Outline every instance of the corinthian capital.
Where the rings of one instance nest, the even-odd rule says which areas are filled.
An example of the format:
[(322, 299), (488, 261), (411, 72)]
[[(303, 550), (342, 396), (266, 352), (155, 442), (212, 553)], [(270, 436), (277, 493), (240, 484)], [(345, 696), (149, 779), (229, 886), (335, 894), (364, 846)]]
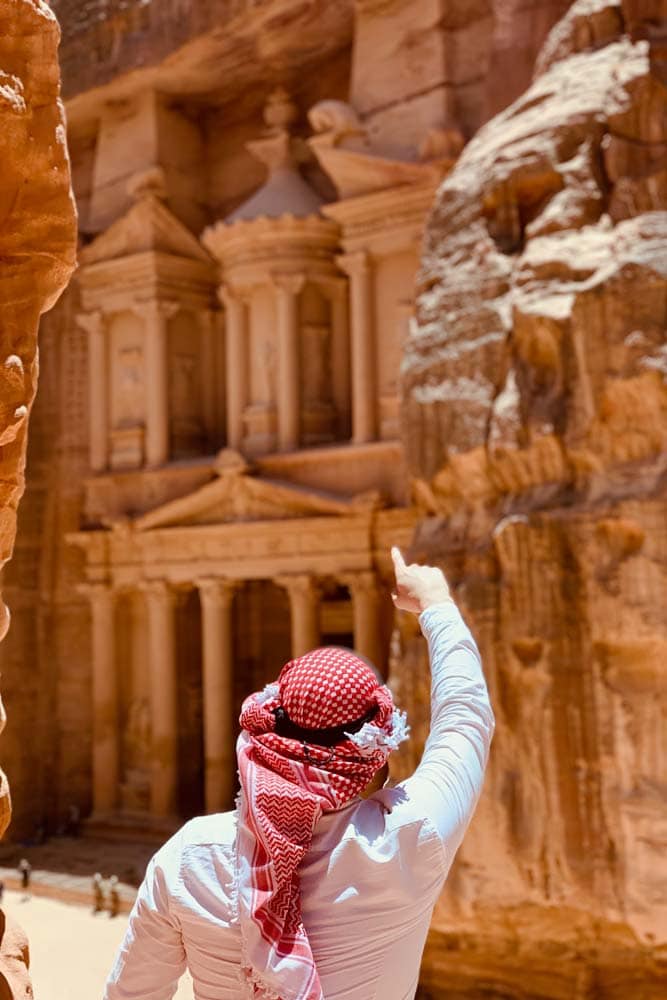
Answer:
[(208, 577), (196, 579), (195, 583), (199, 593), (202, 604), (212, 609), (229, 607), (239, 586), (239, 581), (227, 578)]
[(350, 277), (365, 275), (369, 273), (371, 268), (371, 258), (369, 253), (364, 250), (361, 250), (337, 256), (336, 260), (339, 267)]
[(303, 573), (301, 574), (286, 574), (275, 577), (274, 582), (287, 590), (291, 600), (308, 597), (314, 599), (319, 597), (320, 593), (320, 587), (318, 581), (310, 574)]
[(271, 274), (271, 279), (274, 286), (280, 291), (293, 296), (300, 294), (305, 284), (305, 274), (298, 272), (276, 272)]

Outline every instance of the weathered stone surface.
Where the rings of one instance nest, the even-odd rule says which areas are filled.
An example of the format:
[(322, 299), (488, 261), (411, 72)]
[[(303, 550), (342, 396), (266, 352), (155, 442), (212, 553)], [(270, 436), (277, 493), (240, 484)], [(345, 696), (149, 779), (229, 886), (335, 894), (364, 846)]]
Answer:
[[(58, 26), (48, 6), (40, 0), (0, 0), (0, 160), (3, 169), (0, 190), (0, 437), (0, 568), (10, 559), (14, 544), (17, 506), (23, 492), (28, 418), (34, 397), (38, 373), (37, 328), (40, 315), (54, 304), (74, 268), (76, 244), (76, 218), (70, 183), (63, 113), (59, 99)], [(0, 996), (10, 998), (33, 996), (28, 973), (29, 953), (25, 933), (0, 911)], [(11, 816), (11, 801), (7, 779), (0, 770), (0, 837), (4, 834)], [(0, 599), (0, 641), (9, 627), (9, 611)], [(6, 718), (0, 698), (0, 733), (4, 729)]]
[(237, 0), (55, 0), (51, 3), (63, 27), (62, 62), (64, 96), (69, 100), (77, 95), (91, 92), (108, 82), (139, 75), (143, 89), (151, 86), (169, 93), (212, 93), (223, 91), (226, 99), (241, 97), (250, 82), (296, 78), (300, 73), (350, 42), (353, 0)]
[[(447, 571), (481, 643), (498, 722), (486, 790), (436, 917), (424, 964), (424, 996), (453, 997), (488, 995), (547, 998), (656, 996), (663, 994), (667, 882), (665, 864), (665, 679), (667, 564), (667, 335), (667, 93), (664, 74), (666, 5), (579, 0), (552, 31), (540, 55), (534, 81), (525, 94), (477, 133), (440, 189), (430, 221), (419, 285), (417, 322), (405, 350), (403, 422), (421, 515), (412, 554), (437, 560)], [(427, 677), (420, 641), (406, 636), (394, 671), (399, 685), (410, 675), (416, 716), (423, 714)]]
[(0, 498), (0, 566), (11, 556), (15, 533), (17, 504), (25, 486), (23, 475), (28, 414), (34, 396), (37, 374), (37, 325), (40, 314), (52, 306), (73, 270), (76, 240), (74, 203), (71, 195), (62, 110), (58, 100), (59, 74), (57, 59), (58, 26), (47, 5), (39, 0), (4, 0), (0, 4), (0, 158), (3, 174), (0, 196), (0, 348), (0, 477), (3, 483)]

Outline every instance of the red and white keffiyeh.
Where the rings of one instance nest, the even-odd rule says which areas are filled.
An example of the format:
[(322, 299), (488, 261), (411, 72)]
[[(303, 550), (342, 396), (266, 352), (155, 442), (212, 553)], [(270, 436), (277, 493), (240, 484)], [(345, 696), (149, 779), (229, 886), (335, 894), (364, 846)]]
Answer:
[[(390, 751), (407, 737), (406, 716), (395, 708), (389, 689), (379, 683), (372, 669), (353, 652), (337, 647), (322, 647), (287, 663), (276, 682), (245, 700), (240, 719), (242, 730), (237, 746), (241, 790), (236, 843), (238, 898), (243, 954), (243, 976), (250, 995), (258, 1000), (322, 1000), (322, 989), (301, 914), (298, 868), (311, 843), (314, 828), (322, 813), (340, 808), (361, 791), (385, 763)], [(330, 747), (308, 742), (300, 730), (328, 730), (349, 725), (352, 731)], [(288, 718), (290, 736), (277, 734), (286, 730), (280, 721)]]

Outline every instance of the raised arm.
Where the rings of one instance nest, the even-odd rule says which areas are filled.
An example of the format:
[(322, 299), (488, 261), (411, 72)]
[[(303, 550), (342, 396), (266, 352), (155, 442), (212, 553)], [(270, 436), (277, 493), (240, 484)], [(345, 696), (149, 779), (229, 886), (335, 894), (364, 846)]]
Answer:
[(151, 860), (130, 916), (126, 933), (117, 955), (106, 985), (104, 1000), (171, 1000), (176, 992), (179, 980), (185, 969), (186, 959), (180, 931), (170, 912), (168, 895), (163, 871), (159, 865), (159, 854)]
[(458, 847), (472, 815), (481, 791), (494, 725), (494, 720), (477, 645), (451, 597), (445, 577), (438, 568), (406, 565), (398, 549), (392, 549), (397, 583), (393, 601), (398, 608), (418, 614), (422, 630), (428, 642), (431, 671), (431, 727), (421, 762), (414, 774), (402, 784), (413, 800), (418, 802), (437, 830), (450, 861)]

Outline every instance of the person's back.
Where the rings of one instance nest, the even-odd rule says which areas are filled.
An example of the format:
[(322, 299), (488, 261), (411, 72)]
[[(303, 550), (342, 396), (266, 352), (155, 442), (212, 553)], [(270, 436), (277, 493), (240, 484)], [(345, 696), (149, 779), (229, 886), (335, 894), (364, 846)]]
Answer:
[[(190, 821), (152, 860), (134, 910), (126, 938), (107, 985), (106, 1000), (137, 1000), (150, 994), (152, 1000), (168, 1000), (186, 964), (192, 974), (196, 1000), (229, 1000), (244, 995), (271, 1000), (302, 1000), (317, 996), (332, 1000), (408, 1000), (415, 995), (422, 952), (433, 908), (480, 792), (494, 721), (476, 647), (448, 593), (436, 590), (420, 620), (428, 641), (433, 674), (431, 731), (421, 764), (413, 776), (392, 788), (384, 788), (362, 800), (356, 795), (338, 808), (326, 809), (318, 818), (298, 869), (301, 930), (317, 972), (307, 986), (278, 967), (285, 980), (266, 980), (266, 970), (249, 968), (244, 950), (242, 885), (248, 873), (239, 860), (239, 818), (236, 812), (203, 817)], [(402, 592), (401, 575), (424, 567), (402, 567), (397, 567), (399, 606), (419, 611)]]

